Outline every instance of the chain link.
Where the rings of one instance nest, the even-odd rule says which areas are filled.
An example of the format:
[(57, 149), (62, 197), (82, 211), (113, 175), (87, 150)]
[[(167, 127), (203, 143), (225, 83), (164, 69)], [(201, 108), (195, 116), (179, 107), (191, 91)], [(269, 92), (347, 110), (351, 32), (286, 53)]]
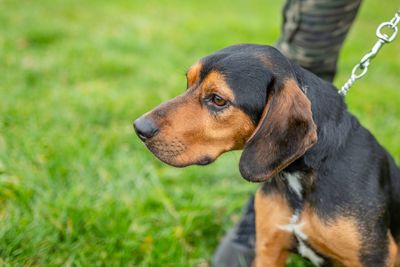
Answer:
[[(352, 73), (350, 77), (347, 81), (339, 91), (339, 95), (345, 96), (350, 88), (355, 82), (357, 80), (364, 76), (367, 72), (371, 61), (377, 54), (384, 44), (392, 42), (396, 38), (398, 31), (397, 25), (400, 21), (400, 9), (391, 20), (387, 22), (381, 23), (378, 27), (376, 31), (376, 35), (378, 38), (378, 40), (373, 47), (370, 52), (366, 54), (354, 68), (352, 69)], [(391, 31), (391, 35), (388, 35), (382, 31), (385, 29)]]

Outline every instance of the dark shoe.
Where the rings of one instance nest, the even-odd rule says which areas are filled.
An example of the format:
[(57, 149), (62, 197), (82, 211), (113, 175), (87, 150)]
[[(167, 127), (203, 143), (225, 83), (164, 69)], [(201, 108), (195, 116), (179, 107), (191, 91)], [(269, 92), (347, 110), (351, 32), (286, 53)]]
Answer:
[(254, 201), (254, 197), (253, 195), (244, 209), (242, 217), (238, 224), (226, 234), (220, 243), (213, 257), (212, 262), (212, 267), (250, 267), (255, 255), (255, 222)]

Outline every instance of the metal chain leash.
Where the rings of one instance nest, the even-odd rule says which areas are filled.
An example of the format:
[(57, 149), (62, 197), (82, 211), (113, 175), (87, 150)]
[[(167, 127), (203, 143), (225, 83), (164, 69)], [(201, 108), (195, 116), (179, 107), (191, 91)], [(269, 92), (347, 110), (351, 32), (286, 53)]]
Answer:
[[(398, 10), (395, 15), (394, 18), (387, 22), (381, 23), (378, 27), (376, 31), (376, 35), (378, 38), (378, 40), (373, 47), (371, 51), (364, 56), (358, 64), (353, 67), (351, 76), (339, 91), (339, 95), (345, 96), (350, 88), (355, 82), (357, 80), (364, 76), (368, 72), (368, 67), (371, 61), (377, 54), (384, 44), (392, 42), (396, 38), (398, 31), (397, 25), (400, 21), (400, 10)], [(386, 35), (388, 34), (382, 32), (386, 27), (392, 31), (391, 35)]]

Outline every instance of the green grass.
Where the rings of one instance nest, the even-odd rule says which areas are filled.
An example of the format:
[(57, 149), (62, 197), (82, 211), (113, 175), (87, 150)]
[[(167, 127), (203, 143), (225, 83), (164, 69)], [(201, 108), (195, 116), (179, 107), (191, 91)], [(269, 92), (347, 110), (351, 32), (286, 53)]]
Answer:
[[(200, 57), (228, 45), (238, 43), (256, 43), (273, 44), (279, 37), (281, 1), (190, 1), (166, 0), (154, 1), (0, 0), (0, 265), (11, 266), (206, 266), (218, 241), (226, 230), (237, 221), (243, 204), (256, 187), (240, 178), (237, 165), (239, 153), (229, 153), (210, 166), (176, 169), (161, 163), (151, 155), (133, 134), (132, 121), (155, 105), (182, 92), (185, 87), (185, 70)], [(349, 107), (400, 163), (400, 59), (399, 38), (393, 44), (385, 46), (370, 68), (370, 72), (351, 90), (347, 99)], [(375, 28), (381, 21), (390, 19), (397, 8), (395, 1), (365, 1), (355, 25), (342, 52), (337, 84), (341, 85), (348, 77), (352, 67), (375, 42)], [(290, 266), (306, 266), (301, 261), (292, 259)]]

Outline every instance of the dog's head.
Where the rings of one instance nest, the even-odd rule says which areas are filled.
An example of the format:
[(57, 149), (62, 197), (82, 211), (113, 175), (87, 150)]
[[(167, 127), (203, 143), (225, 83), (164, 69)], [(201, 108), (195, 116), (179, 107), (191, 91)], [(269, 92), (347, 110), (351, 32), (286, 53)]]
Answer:
[(158, 106), (135, 121), (134, 127), (138, 135), (152, 152), (161, 160), (170, 165), (181, 167), (195, 164), (202, 165), (210, 163), (223, 153), (231, 150), (244, 149), (240, 161), (240, 169), (242, 176), (248, 180), (258, 182), (266, 180), (285, 168), (292, 162), (303, 155), (317, 140), (316, 128), (312, 116), (310, 102), (296, 82), (290, 63), (276, 49), (267, 46), (249, 45), (236, 45), (221, 50), (198, 61), (187, 71), (187, 89), (183, 94)]

